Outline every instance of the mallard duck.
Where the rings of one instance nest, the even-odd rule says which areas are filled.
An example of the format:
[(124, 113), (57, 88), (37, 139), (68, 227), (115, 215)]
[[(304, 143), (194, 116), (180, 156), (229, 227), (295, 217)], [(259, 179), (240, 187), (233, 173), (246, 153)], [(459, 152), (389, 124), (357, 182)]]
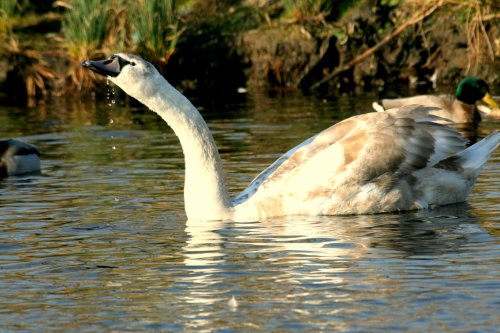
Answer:
[(476, 107), (476, 102), (481, 100), (493, 107), (498, 107), (497, 103), (491, 98), (489, 86), (484, 80), (473, 77), (466, 77), (458, 85), (455, 96), (447, 95), (422, 95), (402, 98), (388, 99), (383, 99), (372, 104), (373, 108), (377, 111), (384, 111), (388, 109), (401, 107), (406, 105), (415, 104), (438, 107), (441, 110), (432, 111), (431, 113), (440, 117), (448, 119), (455, 123), (477, 123), (481, 121), (481, 117)]
[(19, 175), (30, 173), (39, 172), (41, 168), (40, 156), (40, 152), (36, 146), (14, 139), (7, 139), (5, 140), (0, 140), (0, 178), (4, 178), (8, 176)]
[(342, 121), (306, 140), (286, 153), (254, 179), (243, 192), (231, 200), (226, 189), (220, 156), (210, 130), (197, 109), (158, 72), (152, 64), (135, 55), (120, 53), (103, 60), (88, 60), (81, 63), (84, 67), (105, 76), (132, 97), (138, 100), (160, 116), (173, 130), (179, 139), (185, 158), (185, 184), (184, 193), (186, 214), (189, 220), (260, 220), (270, 217), (290, 215), (319, 215), (364, 214), (410, 210), (465, 201), (482, 167), (500, 142), (500, 133), (496, 132), (469, 148), (465, 148), (466, 140), (452, 128), (433, 122), (437, 117), (430, 115), (434, 108), (419, 106), (405, 106), (385, 112), (373, 112), (355, 116)]

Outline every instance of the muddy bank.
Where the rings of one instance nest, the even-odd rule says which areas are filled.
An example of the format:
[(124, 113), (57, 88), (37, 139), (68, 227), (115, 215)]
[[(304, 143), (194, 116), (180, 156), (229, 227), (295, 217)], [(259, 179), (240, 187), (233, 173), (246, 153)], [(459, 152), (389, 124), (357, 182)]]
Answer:
[[(391, 85), (455, 85), (466, 75), (475, 75), (484, 78), (493, 86), (500, 82), (500, 22), (495, 15), (483, 16), (481, 22), (471, 19), (467, 22), (457, 18), (457, 10), (449, 6), (433, 5), (419, 8), (414, 12), (395, 18), (396, 7), (374, 6), (367, 2), (353, 7), (331, 26), (329, 33), (306, 22), (273, 26), (256, 24), (257, 28), (221, 36), (213, 35), (205, 41), (199, 39), (196, 35), (186, 31), (179, 44), (179, 50), (172, 58), (167, 69), (177, 83), (194, 88), (199, 80), (202, 86), (225, 88), (244, 86), (250, 87), (290, 87), (294, 88), (350, 91), (355, 87), (369, 89)], [(183, 76), (190, 78), (183, 81)]]

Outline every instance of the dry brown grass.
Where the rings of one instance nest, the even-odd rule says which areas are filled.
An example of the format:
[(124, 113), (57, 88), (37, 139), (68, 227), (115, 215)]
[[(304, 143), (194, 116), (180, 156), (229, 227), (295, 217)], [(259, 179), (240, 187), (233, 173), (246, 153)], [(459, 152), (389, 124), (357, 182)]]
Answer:
[(493, 62), (495, 59), (495, 53), (492, 41), (486, 30), (485, 25), (486, 22), (491, 15), (492, 7), (481, 5), (481, 1), (477, 0), (467, 1), (462, 5), (467, 14), (466, 19), (465, 29), (468, 41), (468, 67), (467, 72), (477, 72), (479, 64), (485, 61), (489, 61)]
[[(464, 74), (476, 74), (481, 64), (488, 63), (493, 63), (495, 60), (495, 55), (499, 53), (500, 49), (495, 44), (495, 39), (491, 32), (486, 28), (488, 24), (500, 18), (500, 14), (495, 9), (494, 1), (482, 0), (409, 0), (404, 2), (401, 7), (403, 12), (410, 13), (423, 6), (439, 2), (441, 7), (453, 17), (455, 27), (465, 33), (467, 41), (467, 67)], [(443, 28), (441, 25), (435, 28)], [(441, 24), (438, 19), (437, 24)]]

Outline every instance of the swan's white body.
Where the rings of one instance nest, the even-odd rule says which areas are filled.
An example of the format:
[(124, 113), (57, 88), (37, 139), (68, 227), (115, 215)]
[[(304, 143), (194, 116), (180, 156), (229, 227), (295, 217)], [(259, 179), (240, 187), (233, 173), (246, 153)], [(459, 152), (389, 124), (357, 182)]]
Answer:
[(189, 219), (206, 220), (256, 220), (274, 216), (293, 215), (318, 215), (365, 214), (426, 208), (430, 205), (440, 205), (465, 201), (482, 167), (500, 140), (500, 133), (496, 133), (464, 151), (465, 140), (454, 129), (431, 122), (437, 118), (429, 115), (430, 108), (415, 106), (405, 107), (381, 113), (374, 112), (349, 118), (310, 138), (288, 152), (253, 180), (247, 189), (234, 199), (230, 200), (223, 180), (222, 165), (215, 142), (202, 116), (190, 102), (164, 79), (152, 65), (136, 56), (125, 54), (118, 54), (103, 62), (86, 61), (83, 65), (103, 75), (110, 75), (110, 80), (163, 118), (178, 136), (184, 153), (186, 166), (184, 195), (186, 213)]
[(0, 140), (0, 178), (11, 176), (37, 172), (41, 170), (40, 154), (39, 150), (34, 146), (15, 139), (10, 139), (6, 140)]

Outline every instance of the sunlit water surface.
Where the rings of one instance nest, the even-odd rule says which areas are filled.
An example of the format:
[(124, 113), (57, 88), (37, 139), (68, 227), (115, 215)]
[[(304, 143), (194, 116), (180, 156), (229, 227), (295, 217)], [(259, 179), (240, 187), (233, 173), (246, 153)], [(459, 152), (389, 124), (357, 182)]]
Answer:
[[(295, 217), (240, 223), (193, 223), (186, 220), (183, 208), (183, 160), (177, 138), (157, 116), (140, 108), (126, 108), (106, 102), (100, 106), (58, 103), (29, 110), (12, 107), (0, 107), (0, 137), (18, 137), (39, 146), (43, 153), (43, 172), (40, 176), (13, 177), (0, 181), (0, 332), (146, 332), (159, 331), (212, 332), (284, 332), (288, 331), (369, 332), (423, 332), (427, 331), (496, 332), (500, 325), (500, 150), (496, 152), (479, 179), (468, 203), (414, 213), (340, 217)], [(285, 93), (278, 96), (243, 95), (228, 102), (197, 102), (209, 123), (222, 155), (230, 190), (233, 194), (242, 190), (249, 181), (282, 153), (323, 128), (350, 115), (367, 111), (372, 100), (346, 97), (330, 100)], [(478, 133), (481, 138), (499, 126), (499, 122), (490, 120), (482, 123)]]

